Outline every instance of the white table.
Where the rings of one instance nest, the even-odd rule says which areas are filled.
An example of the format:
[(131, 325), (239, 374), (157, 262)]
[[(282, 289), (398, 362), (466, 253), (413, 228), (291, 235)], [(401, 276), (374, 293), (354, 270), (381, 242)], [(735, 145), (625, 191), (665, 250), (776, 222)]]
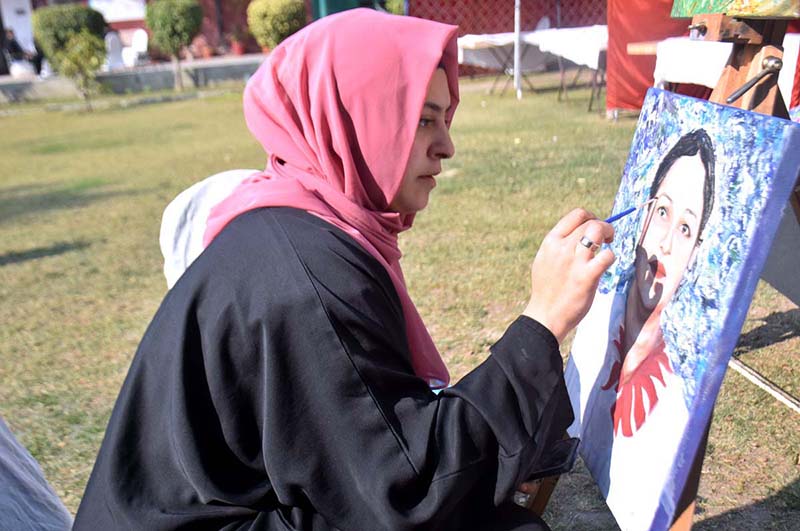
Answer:
[[(509, 76), (503, 91), (507, 88), (508, 81), (513, 75), (513, 59), (515, 36), (513, 32), (489, 34), (469, 34), (458, 38), (458, 60), (460, 64), (475, 66), (499, 71), (492, 86), (490, 93), (494, 92), (497, 82), (503, 74)], [(549, 63), (555, 63), (555, 57), (546, 53), (542, 53), (534, 41), (534, 35), (539, 31), (520, 32), (522, 46), (520, 56), (520, 67), (523, 78), (532, 90), (533, 86), (524, 74), (545, 71)]]
[[(521, 74), (544, 71), (548, 65), (562, 58), (566, 59), (580, 66), (588, 67), (596, 72), (605, 68), (601, 58), (608, 46), (608, 30), (604, 24), (584, 27), (543, 29), (521, 32), (520, 37), (523, 46), (521, 52)], [(458, 38), (458, 55), (459, 63), (497, 70), (510, 76), (513, 76), (513, 50), (515, 36), (513, 32), (489, 34), (471, 34)]]
[(531, 40), (537, 44), (540, 50), (566, 59), (580, 66), (584, 66), (597, 71), (600, 65), (598, 60), (602, 52), (607, 51), (608, 41), (608, 29), (606, 25), (596, 25), (583, 27), (550, 29), (537, 31)]
[(593, 71), (591, 82), (592, 87), (588, 110), (591, 111), (595, 98), (599, 98), (600, 91), (605, 84), (606, 56), (608, 44), (608, 27), (603, 24), (583, 27), (551, 29), (538, 31), (535, 37), (539, 47), (542, 52), (553, 54), (559, 58), (559, 67), (561, 74), (560, 87), (558, 95), (559, 99), (567, 94), (567, 87), (562, 59), (566, 59), (579, 66), (578, 71), (572, 83), (573, 87), (583, 67), (587, 67)]

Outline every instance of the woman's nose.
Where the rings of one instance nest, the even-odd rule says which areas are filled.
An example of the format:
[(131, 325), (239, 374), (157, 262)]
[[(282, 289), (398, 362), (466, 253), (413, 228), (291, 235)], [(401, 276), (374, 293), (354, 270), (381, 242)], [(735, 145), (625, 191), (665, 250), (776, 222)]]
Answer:
[(437, 137), (431, 148), (432, 156), (437, 159), (448, 159), (453, 157), (455, 150), (455, 148), (449, 133), (450, 130), (444, 129)]
[(660, 242), (660, 248), (663, 254), (668, 254), (671, 252), (672, 239), (673, 239), (674, 228), (670, 227), (665, 233)]

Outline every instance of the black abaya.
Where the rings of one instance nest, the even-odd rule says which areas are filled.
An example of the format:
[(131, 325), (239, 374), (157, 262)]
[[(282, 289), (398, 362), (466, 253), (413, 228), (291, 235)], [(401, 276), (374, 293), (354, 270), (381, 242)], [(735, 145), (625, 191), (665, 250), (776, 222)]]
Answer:
[(520, 316), (493, 347), (487, 360), (455, 385), (436, 395), (412, 372), (399, 299), (384, 268), (345, 233), (308, 213), (290, 208), (263, 208), (240, 215), (216, 238), (167, 295), (141, 342), (110, 420), (104, 440), (75, 521), (75, 530), (128, 529), (295, 529), (326, 530), (477, 529), (536, 468), (544, 448), (560, 437), (572, 419), (557, 342), (549, 331), (533, 320)]

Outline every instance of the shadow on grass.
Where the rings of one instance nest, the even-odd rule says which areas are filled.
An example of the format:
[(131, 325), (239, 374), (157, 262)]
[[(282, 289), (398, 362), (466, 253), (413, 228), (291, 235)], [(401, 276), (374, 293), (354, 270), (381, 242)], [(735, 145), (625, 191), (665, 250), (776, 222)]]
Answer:
[[(800, 479), (788, 485), (772, 496), (761, 501), (702, 520), (698, 520), (702, 515), (695, 516), (695, 523), (693, 529), (701, 531), (752, 529), (782, 531), (795, 531), (800, 529)], [(702, 512), (702, 500), (700, 500), (700, 507)]]
[(125, 195), (137, 195), (142, 191), (103, 191), (94, 189), (107, 183), (97, 180), (87, 180), (76, 183), (72, 186), (53, 189), (42, 190), (43, 187), (31, 187), (20, 186), (13, 190), (0, 190), (0, 224), (21, 216), (38, 215), (48, 211), (75, 208), (80, 208), (97, 201)]
[[(800, 336), (800, 309), (794, 309), (783, 312), (774, 312), (761, 320), (763, 324), (741, 336), (735, 350), (735, 354), (739, 355), (753, 351), (791, 339)], [(797, 527), (800, 529), (800, 522)]]
[(554, 531), (595, 531), (600, 530), (619, 531), (619, 527), (607, 506), (601, 491), (591, 476), (582, 459), (578, 458), (575, 467), (570, 473), (562, 475), (549, 501), (544, 519)]
[(48, 185), (39, 183), (24, 183), (26, 184), (14, 185), (16, 186), (3, 187), (0, 191), (0, 200), (7, 197), (11, 196), (15, 196), (19, 194), (26, 193), (33, 191), (37, 191), (48, 187)]
[[(570, 474), (562, 475), (545, 513), (545, 519), (554, 531), (619, 531), (619, 527), (605, 503), (602, 493), (580, 459)], [(704, 517), (705, 498), (698, 496), (692, 529), (703, 531), (721, 531), (754, 529), (780, 531), (800, 531), (800, 479), (797, 479), (769, 497), (752, 504), (739, 507), (714, 516)]]
[(8, 265), (46, 257), (54, 256), (73, 251), (84, 249), (92, 245), (85, 241), (79, 241), (77, 242), (64, 242), (56, 243), (50, 246), (33, 248), (25, 251), (13, 252), (8, 252), (4, 254), (0, 254), (0, 267)]

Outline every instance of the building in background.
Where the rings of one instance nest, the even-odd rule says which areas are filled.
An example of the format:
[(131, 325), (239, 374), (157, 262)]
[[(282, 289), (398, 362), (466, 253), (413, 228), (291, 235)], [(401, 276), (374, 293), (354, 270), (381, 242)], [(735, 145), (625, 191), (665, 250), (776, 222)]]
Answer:
[[(32, 16), (34, 10), (46, 6), (73, 3), (81, 3), (101, 12), (111, 28), (118, 32), (123, 45), (129, 46), (135, 29), (147, 29), (145, 22), (146, 0), (0, 0), (0, 30), (12, 27), (18, 41), (26, 51), (34, 52)], [(254, 39), (247, 34), (246, 10), (249, 0), (198, 0), (204, 12), (201, 34), (197, 38), (198, 44), (196, 52), (204, 51), (208, 54), (227, 53), (231, 48), (231, 41), (236, 40), (244, 44), (244, 51), (260, 51)]]
[(33, 7), (31, 0), (0, 0), (0, 15), (2, 22), (2, 33), (5, 33), (5, 29), (12, 29), (18, 42), (24, 50), (31, 53), (35, 52), (31, 19)]

